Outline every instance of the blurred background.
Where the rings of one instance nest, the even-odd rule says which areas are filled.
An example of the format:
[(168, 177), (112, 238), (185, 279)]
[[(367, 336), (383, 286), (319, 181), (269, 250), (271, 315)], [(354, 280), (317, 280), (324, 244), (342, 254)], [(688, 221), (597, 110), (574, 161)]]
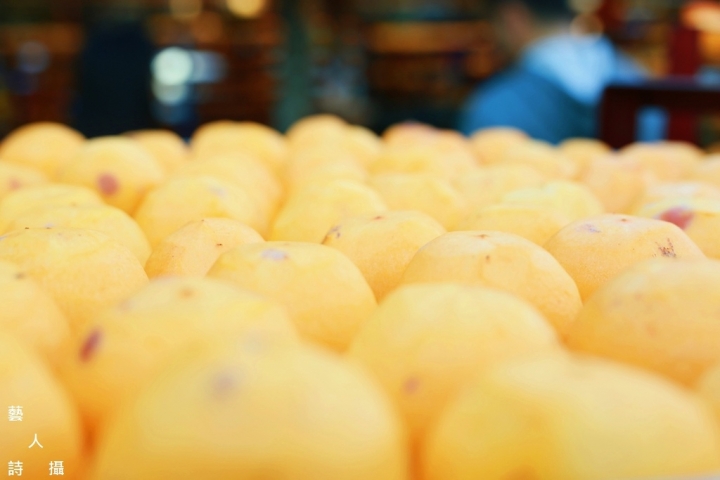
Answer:
[[(461, 128), (469, 99), (518, 61), (519, 53), (504, 41), (493, 0), (4, 0), (0, 4), (0, 137), (24, 123), (46, 120), (67, 123), (90, 137), (148, 128), (167, 128), (187, 137), (202, 123), (220, 119), (250, 120), (270, 125), (282, 131), (301, 117), (326, 111), (379, 132), (395, 122), (414, 120), (445, 128)], [(585, 35), (604, 35), (620, 53), (629, 57), (644, 73), (642, 82), (673, 79), (675, 88), (705, 91), (700, 103), (720, 112), (716, 90), (720, 76), (720, 5), (715, 1), (650, 0), (572, 0), (570, 28)], [(720, 123), (711, 109), (691, 118), (676, 119), (675, 132), (707, 147), (720, 139)], [(650, 136), (667, 136), (673, 124), (667, 113), (656, 113)], [(570, 81), (582, 87), (582, 74), (569, 72)], [(659, 105), (664, 101), (662, 96), (648, 96)], [(603, 134), (602, 119), (593, 133)]]

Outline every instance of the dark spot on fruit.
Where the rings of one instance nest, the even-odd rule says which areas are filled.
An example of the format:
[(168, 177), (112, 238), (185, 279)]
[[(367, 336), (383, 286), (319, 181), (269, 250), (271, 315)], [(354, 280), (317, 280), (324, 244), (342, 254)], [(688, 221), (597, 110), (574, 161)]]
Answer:
[(262, 258), (273, 260), (281, 261), (282, 260), (286, 260), (288, 257), (286, 253), (280, 250), (272, 249), (267, 249), (261, 254)]
[(28, 227), (24, 227), (25, 230), (28, 230), (30, 228)]
[(385, 218), (381, 215), (379, 215), (373, 218), (375, 219), (372, 220), (381, 220)]
[(619, 219), (621, 220), (619, 221), (624, 223), (629, 221), (628, 219), (623, 217), (624, 218)]
[(488, 238), (488, 235), (484, 234), (477, 235), (478, 238), (484, 239)]
[(488, 255), (485, 257), (486, 263), (490, 263), (491, 261), (491, 257)]
[(84, 362), (89, 361), (99, 346), (101, 341), (101, 333), (99, 329), (94, 329), (88, 336), (82, 345), (80, 351), (80, 360)]
[(674, 245), (672, 243), (670, 239), (667, 239), (667, 246), (659, 245), (661, 244), (656, 244), (658, 247), (661, 254), (665, 257), (671, 258), (675, 258), (678, 256), (677, 255), (674, 249)]
[(234, 391), (237, 390), (240, 384), (240, 379), (235, 372), (220, 372), (212, 380), (211, 390), (214, 397), (221, 399), (226, 397)]
[(695, 213), (683, 207), (677, 207), (666, 211), (660, 214), (657, 218), (664, 221), (675, 224), (675, 225), (684, 230), (687, 228), (692, 221)]
[(184, 288), (180, 290), (179, 294), (181, 298), (191, 298), (194, 294), (195, 292), (190, 288)]
[(26, 278), (26, 274), (22, 272), (20, 272), (15, 274), (15, 279), (20, 280), (24, 279)]
[(218, 243), (217, 245), (216, 243), (216, 247), (221, 247), (224, 245), (222, 243)]
[(412, 378), (407, 379), (403, 387), (405, 393), (409, 395), (413, 394), (417, 392), (420, 386), (420, 382), (418, 378), (414, 377), (410, 377)]
[(101, 174), (97, 180), (97, 184), (100, 191), (105, 195), (113, 195), (118, 191), (119, 187), (119, 183), (117, 179), (114, 175), (110, 174)]
[(10, 190), (16, 190), (22, 187), (22, 183), (17, 179), (15, 178), (11, 178), (8, 183), (9, 189)]

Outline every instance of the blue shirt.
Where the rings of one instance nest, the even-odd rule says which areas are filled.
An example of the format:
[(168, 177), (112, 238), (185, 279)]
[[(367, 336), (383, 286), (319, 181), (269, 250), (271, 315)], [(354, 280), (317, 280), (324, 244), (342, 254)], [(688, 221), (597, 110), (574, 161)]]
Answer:
[(569, 35), (552, 36), (529, 46), (515, 67), (488, 80), (471, 95), (462, 113), (459, 128), (464, 134), (470, 134), (479, 129), (498, 126), (514, 127), (524, 131), (534, 138), (553, 143), (558, 143), (571, 137), (594, 137), (597, 133), (597, 110), (604, 89), (609, 83), (639, 80), (645, 76), (644, 72), (627, 57), (619, 53), (608, 39), (600, 37)]

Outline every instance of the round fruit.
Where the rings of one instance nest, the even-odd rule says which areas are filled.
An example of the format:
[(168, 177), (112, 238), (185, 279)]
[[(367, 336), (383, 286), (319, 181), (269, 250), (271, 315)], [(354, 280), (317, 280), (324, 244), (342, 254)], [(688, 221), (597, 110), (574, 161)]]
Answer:
[(273, 240), (283, 240), (318, 243), (322, 242), (329, 229), (338, 221), (346, 216), (381, 213), (388, 209), (378, 193), (368, 186), (358, 182), (345, 180), (334, 180), (325, 184), (315, 184), (305, 189), (295, 192), (286, 202), (276, 217), (269, 238)]
[(453, 479), (459, 480), (529, 478), (540, 480), (589, 480), (684, 477), (720, 470), (720, 435), (708, 408), (689, 392), (663, 379), (644, 372), (602, 360), (557, 356), (511, 361), (488, 370), (447, 408), (426, 443), (424, 458), (424, 478), (428, 480)]
[(8, 332), (33, 349), (42, 357), (51, 368), (55, 368), (60, 360), (68, 353), (70, 338), (70, 332), (68, 321), (51, 296), (44, 290), (20, 268), (13, 264), (5, 261), (0, 261), (0, 304), (2, 308), (0, 312), (0, 331)]
[(502, 203), (480, 208), (469, 215), (455, 227), (455, 230), (473, 231), (477, 230), (498, 231), (518, 235), (539, 245), (543, 245), (554, 235), (565, 226), (572, 222), (572, 219), (562, 212), (547, 206), (539, 206), (527, 204)]
[(534, 168), (548, 178), (555, 179), (571, 179), (576, 177), (579, 173), (578, 168), (572, 160), (550, 145), (540, 141), (529, 140), (514, 145), (506, 151), (505, 156), (502, 158), (501, 163), (508, 164), (519, 164), (528, 165)]
[(500, 202), (506, 194), (519, 189), (533, 187), (538, 187), (545, 183), (546, 177), (529, 165), (517, 164), (494, 164), (489, 166), (477, 168), (455, 179), (452, 186), (464, 197), (468, 205), (473, 208), (480, 208)]
[(89, 140), (59, 172), (58, 180), (63, 183), (84, 186), (96, 190), (107, 203), (132, 214), (147, 192), (162, 182), (165, 175), (164, 171), (152, 155), (139, 144), (130, 138), (120, 137), (104, 137)]
[(39, 207), (28, 212), (20, 215), (10, 224), (8, 231), (21, 230), (28, 228), (52, 228), (57, 227), (96, 230), (106, 234), (129, 249), (137, 258), (144, 265), (150, 254), (150, 246), (144, 234), (135, 221), (122, 210), (106, 205), (83, 205), (81, 206), (53, 206), (45, 208)]
[(697, 245), (676, 225), (658, 220), (621, 215), (607, 214), (574, 222), (564, 228), (546, 243), (545, 247), (559, 262), (575, 281), (582, 297), (583, 301), (587, 300), (597, 289), (627, 268), (642, 260), (659, 257), (696, 259), (705, 257)]
[(525, 133), (520, 130), (504, 127), (497, 127), (495, 128), (489, 128), (477, 131), (471, 136), (470, 141), (472, 147), (478, 159), (481, 164), (494, 164), (501, 163), (509, 150), (516, 145), (529, 141), (530, 139)]
[(153, 156), (158, 164), (163, 168), (165, 174), (170, 174), (179, 167), (187, 163), (190, 157), (189, 149), (183, 139), (173, 132), (168, 130), (143, 130), (131, 132), (128, 135), (135, 140)]
[(382, 214), (348, 217), (332, 227), (322, 244), (335, 248), (347, 256), (360, 270), (375, 294), (376, 299), (380, 301), (388, 293), (397, 287), (404, 271), (415, 253), (425, 244), (446, 232), (442, 225), (429, 216), (417, 211), (390, 211)]
[(85, 138), (78, 132), (73, 129), (61, 124), (50, 122), (39, 122), (26, 125), (10, 133), (0, 145), (0, 160), (36, 169), (42, 172), (50, 178), (54, 177), (59, 169), (69, 161), (85, 142)]
[(18, 230), (0, 237), (0, 259), (15, 263), (23, 272), (40, 283), (45, 290), (51, 295), (68, 318), (72, 331), (77, 332), (100, 311), (120, 301), (147, 283), (147, 277), (139, 261), (129, 250), (105, 234), (91, 230), (61, 228), (43, 229)]
[(65, 206), (83, 206), (87, 205), (100, 206), (104, 204), (99, 195), (89, 188), (58, 184), (51, 184), (32, 187), (28, 187), (9, 193), (0, 203), (0, 234), (7, 232), (9, 227), (15, 219), (35, 209)]
[(244, 288), (264, 295), (285, 305), (301, 335), (305, 338), (340, 351), (345, 350), (362, 324), (376, 307), (376, 302), (372, 291), (356, 266), (345, 256), (335, 249), (319, 244), (279, 242), (269, 242), (260, 244), (244, 244), (222, 255), (208, 273), (210, 277), (228, 280)]
[(0, 200), (13, 191), (31, 186), (36, 186), (45, 184), (49, 181), (44, 174), (38, 170), (20, 165), (0, 161)]
[(242, 339), (256, 331), (272, 333), (272, 336), (292, 342), (296, 339), (294, 328), (282, 307), (255, 294), (243, 291), (227, 283), (208, 279), (178, 278), (155, 279), (124, 301), (96, 315), (78, 338), (73, 353), (63, 365), (62, 374), (64, 382), (72, 392), (91, 431), (96, 432), (103, 428), (107, 420), (126, 399), (132, 399), (142, 386), (176, 356), (197, 347), (221, 339)]
[(720, 293), (717, 288), (720, 283), (720, 262), (708, 260), (684, 260), (654, 259), (633, 266), (600, 288), (585, 304), (568, 335), (567, 344), (573, 349), (646, 368), (667, 376), (679, 382), (691, 385), (709, 368), (720, 362), (720, 321), (717, 316), (720, 306)]
[(462, 196), (452, 187), (451, 183), (429, 174), (421, 173), (408, 174), (396, 173), (378, 175), (372, 179), (371, 184), (380, 194), (390, 209), (395, 210), (418, 210), (432, 217), (448, 229), (452, 228), (465, 216), (467, 209), (467, 204)]
[(165, 371), (116, 417), (99, 443), (97, 459), (92, 479), (128, 478), (137, 480), (166, 479), (188, 480), (200, 477), (218, 480), (267, 478), (355, 480), (406, 480), (408, 467), (402, 428), (387, 400), (365, 374), (332, 355), (309, 346), (281, 346), (261, 340), (238, 342), (229, 348), (216, 348)]
[(208, 123), (199, 128), (194, 134), (191, 141), (191, 149), (194, 157), (201, 159), (219, 155), (234, 154), (249, 154), (261, 160), (275, 172), (279, 172), (283, 166), (287, 152), (285, 140), (281, 134), (269, 127), (253, 122), (216, 121)]
[(675, 224), (685, 232), (700, 248), (707, 257), (720, 259), (720, 244), (717, 240), (720, 229), (720, 199), (668, 199), (647, 205), (637, 212), (639, 216), (658, 219)]
[(611, 154), (612, 150), (608, 145), (601, 141), (593, 139), (575, 138), (563, 141), (559, 146), (559, 150), (566, 156), (575, 162), (578, 168), (578, 172), (582, 175), (593, 161)]
[(408, 424), (413, 446), (417, 446), (428, 427), (451, 399), (484, 368), (508, 359), (559, 348), (555, 332), (546, 320), (535, 308), (509, 293), (477, 286), (454, 284), (407, 285), (390, 294), (373, 313), (355, 338), (348, 352), (349, 357), (360, 362), (377, 378)]
[(253, 229), (239, 221), (225, 218), (207, 218), (186, 225), (168, 236), (156, 246), (146, 264), (145, 269), (150, 278), (169, 275), (204, 277), (220, 255), (242, 244), (264, 242), (263, 238)]
[(568, 181), (552, 181), (540, 187), (522, 189), (511, 192), (503, 197), (502, 202), (513, 204), (548, 207), (562, 213), (573, 221), (579, 219), (604, 213), (604, 207), (598, 198), (584, 185), (576, 182)]
[(638, 162), (629, 158), (622, 158), (618, 156), (607, 156), (593, 160), (588, 165), (580, 179), (601, 202), (608, 213), (629, 213), (635, 204), (641, 200), (652, 179), (647, 170)]
[(229, 182), (206, 176), (189, 178), (178, 178), (172, 179), (148, 193), (135, 215), (135, 219), (144, 232), (153, 248), (169, 235), (189, 223), (209, 217), (231, 218), (247, 224), (262, 234), (267, 231), (267, 220), (250, 195), (243, 189)]
[(402, 284), (445, 282), (471, 283), (508, 291), (528, 301), (540, 310), (562, 336), (574, 319), (581, 306), (580, 296), (572, 279), (552, 256), (536, 244), (516, 235), (489, 231), (453, 232), (440, 236), (420, 249), (408, 266), (402, 278)]
[(200, 159), (185, 165), (177, 169), (172, 178), (210, 176), (236, 185), (247, 192), (261, 209), (264, 216), (269, 219), (274, 215), (280, 203), (282, 196), (282, 187), (272, 171), (261, 161), (251, 156), (244, 154), (228, 154), (224, 155)]

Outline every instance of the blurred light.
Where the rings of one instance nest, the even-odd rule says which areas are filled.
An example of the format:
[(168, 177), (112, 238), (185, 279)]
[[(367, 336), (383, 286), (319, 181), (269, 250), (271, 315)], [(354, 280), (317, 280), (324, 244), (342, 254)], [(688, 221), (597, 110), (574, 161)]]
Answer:
[(206, 51), (192, 51), (190, 54), (192, 59), (193, 65), (192, 77), (188, 80), (193, 83), (211, 83), (219, 81), (225, 76), (226, 70), (226, 62), (223, 56), (214, 52)]
[(226, 0), (227, 7), (230, 12), (239, 17), (248, 18), (254, 18), (262, 14), (267, 4), (267, 0)]
[(191, 78), (193, 74), (193, 60), (191, 54), (187, 51), (178, 47), (170, 47), (159, 52), (153, 60), (151, 67), (154, 79), (158, 82), (168, 86), (173, 86), (186, 84)]
[(216, 12), (203, 12), (193, 20), (190, 26), (190, 30), (197, 41), (201, 43), (213, 43), (222, 38), (224, 25), (223, 24), (222, 17)]
[(47, 68), (50, 62), (50, 54), (46, 46), (42, 43), (35, 41), (27, 41), (18, 47), (17, 58), (18, 69), (24, 73), (35, 74), (42, 72)]
[(191, 20), (200, 14), (202, 10), (202, 0), (169, 0), (169, 6), (170, 14), (178, 20), (187, 21)]
[(602, 0), (570, 0), (570, 7), (574, 12), (584, 14), (588, 14), (593, 13), (599, 10), (602, 5)]
[(170, 106), (182, 104), (189, 98), (190, 92), (190, 88), (187, 84), (174, 85), (170, 85), (155, 81), (152, 83), (152, 89), (155, 96), (161, 104)]

